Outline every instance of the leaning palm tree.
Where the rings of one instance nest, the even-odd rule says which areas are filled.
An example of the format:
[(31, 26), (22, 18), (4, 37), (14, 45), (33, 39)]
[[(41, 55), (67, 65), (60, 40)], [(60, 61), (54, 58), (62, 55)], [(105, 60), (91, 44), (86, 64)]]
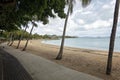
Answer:
[(114, 48), (115, 39), (117, 26), (118, 21), (119, 9), (119, 4), (120, 0), (116, 0), (115, 8), (114, 15), (113, 25), (111, 34), (109, 48), (109, 52), (107, 64), (106, 74), (109, 75), (111, 74), (112, 64), (112, 59)]
[[(15, 40), (15, 38), (18, 36), (16, 34), (17, 30), (19, 30), (19, 29), (15, 29), (12, 33), (11, 38), (11, 42), (9, 46), (12, 46)], [(17, 25), (13, 25), (16, 26), (17, 28)]]
[(13, 32), (11, 36), (11, 44), (10, 42), (9, 46), (12, 46), (14, 42), (15, 36), (15, 32)]
[(8, 41), (7, 45), (9, 45), (12, 39), (12, 34), (13, 33), (9, 32)]
[(26, 24), (23, 34), (21, 34), (19, 39), (18, 44), (16, 48), (17, 49), (18, 49), (22, 39), (24, 34), (25, 34), (26, 30), (28, 27), (28, 25)]
[[(64, 45), (65, 37), (66, 29), (69, 16), (69, 14), (73, 12), (73, 2), (75, 2), (75, 0), (66, 0), (66, 1), (68, 5), (68, 9), (65, 21), (64, 26), (64, 28), (62, 38), (60, 49), (58, 54), (56, 58), (56, 60), (61, 60), (62, 58)], [(82, 0), (82, 6), (85, 7), (92, 1), (90, 0)]]
[(36, 23), (32, 21), (31, 24), (32, 22), (32, 27), (30, 33), (29, 32), (29, 37), (28, 37), (25, 45), (23, 49), (23, 51), (25, 51), (27, 47), (28, 43), (30, 39), (30, 37), (32, 33), (34, 27), (37, 27), (37, 24)]

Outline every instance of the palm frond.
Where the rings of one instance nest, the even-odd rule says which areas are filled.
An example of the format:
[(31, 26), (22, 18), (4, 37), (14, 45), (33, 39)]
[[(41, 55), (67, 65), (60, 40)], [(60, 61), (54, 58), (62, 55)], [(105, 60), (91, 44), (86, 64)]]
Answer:
[[(66, 3), (70, 9), (70, 11), (69, 9), (70, 13), (71, 15), (73, 11), (73, 7), (76, 2), (76, 0), (66, 0)], [(92, 0), (80, 0), (82, 5), (82, 7), (87, 7), (87, 5), (89, 5), (91, 1)]]
[(66, 3), (70, 9), (71, 10), (69, 10), (72, 15), (73, 9), (73, 5), (75, 2), (75, 0), (66, 0)]
[(39, 26), (34, 22), (32, 20), (32, 24), (36, 27)]
[(91, 0), (80, 0), (82, 1), (81, 4), (82, 2), (82, 7), (86, 7), (90, 4)]
[(70, 11), (71, 15), (73, 11), (73, 1), (76, 1), (74, 0), (70, 0)]

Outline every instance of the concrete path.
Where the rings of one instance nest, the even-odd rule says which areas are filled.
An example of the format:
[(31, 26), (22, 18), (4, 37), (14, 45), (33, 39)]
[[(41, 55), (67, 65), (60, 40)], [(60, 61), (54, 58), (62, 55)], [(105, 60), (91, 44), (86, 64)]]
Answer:
[(93, 76), (79, 72), (65, 67), (56, 63), (50, 61), (39, 56), (25, 52), (15, 49), (4, 44), (1, 44), (1, 46), (4, 46), (4, 50), (8, 52), (12, 55), (18, 59), (23, 66), (28, 72), (32, 77), (35, 80), (103, 80), (98, 78), (97, 78)]
[(0, 80), (33, 80), (31, 76), (24, 68), (16, 58), (11, 55), (7, 52), (5, 51), (1, 48), (0, 49)]

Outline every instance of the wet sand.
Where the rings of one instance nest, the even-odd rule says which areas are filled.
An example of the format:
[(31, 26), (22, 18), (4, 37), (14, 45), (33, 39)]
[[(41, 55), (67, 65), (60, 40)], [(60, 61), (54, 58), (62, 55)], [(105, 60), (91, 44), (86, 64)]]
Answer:
[[(63, 59), (59, 61), (55, 59), (59, 51), (59, 46), (52, 45), (41, 43), (41, 40), (30, 40), (30, 42), (29, 43), (26, 51), (36, 55), (40, 56), (57, 63), (72, 69), (82, 72), (95, 76), (101, 78), (105, 80), (120, 80), (120, 62), (119, 64), (120, 58), (120, 53), (116, 52), (114, 53), (113, 58), (113, 63), (112, 72), (111, 76), (109, 76), (105, 74), (106, 70), (107, 57), (108, 53), (107, 51), (94, 50), (86, 49), (74, 48), (70, 47), (66, 47), (64, 48)], [(22, 41), (20, 47), (20, 49), (22, 49), (25, 43), (25, 41)], [(17, 47), (16, 46), (18, 42), (19, 41), (15, 41), (13, 45), (13, 47)]]

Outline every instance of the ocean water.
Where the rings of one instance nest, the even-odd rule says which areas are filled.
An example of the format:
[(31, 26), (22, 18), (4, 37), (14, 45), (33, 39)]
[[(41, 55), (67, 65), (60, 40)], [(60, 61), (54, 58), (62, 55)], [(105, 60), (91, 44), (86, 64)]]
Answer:
[[(83, 37), (79, 38), (66, 38), (65, 41), (65, 46), (79, 48), (83, 48), (97, 50), (105, 50), (105, 51), (109, 50), (109, 41), (110, 41), (108, 37), (94, 37), (96, 38), (92, 37)], [(56, 45), (60, 45), (61, 43), (61, 39), (59, 40), (44, 40), (43, 43)], [(120, 37), (118, 37), (117, 39), (116, 37), (115, 44), (114, 51), (120, 52)]]

